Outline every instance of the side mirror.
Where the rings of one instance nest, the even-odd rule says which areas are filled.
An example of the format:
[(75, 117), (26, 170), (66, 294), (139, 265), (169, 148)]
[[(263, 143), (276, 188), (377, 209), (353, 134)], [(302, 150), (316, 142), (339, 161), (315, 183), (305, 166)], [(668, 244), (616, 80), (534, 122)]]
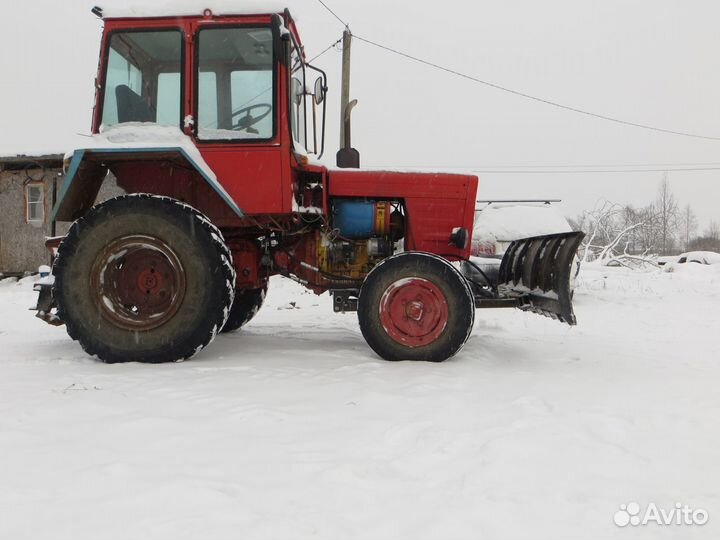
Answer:
[(318, 77), (315, 82), (314, 91), (314, 98), (317, 105), (320, 105), (325, 100), (325, 96), (326, 90), (323, 84), (323, 77)]

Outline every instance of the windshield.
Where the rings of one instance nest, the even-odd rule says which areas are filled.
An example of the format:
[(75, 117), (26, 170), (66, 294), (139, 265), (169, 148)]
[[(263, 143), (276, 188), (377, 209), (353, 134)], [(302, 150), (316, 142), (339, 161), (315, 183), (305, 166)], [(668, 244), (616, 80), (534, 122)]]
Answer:
[(181, 114), (181, 93), (182, 81), (181, 70), (182, 48), (182, 33), (177, 30), (126, 32), (116, 33), (111, 36), (105, 77), (102, 124), (106, 126), (130, 122), (146, 122), (170, 126), (180, 126)]
[(275, 115), (273, 52), (273, 36), (270, 27), (256, 28), (232, 28), (204, 29), (199, 32), (198, 75), (198, 137), (203, 140), (246, 140), (270, 139), (274, 137)]

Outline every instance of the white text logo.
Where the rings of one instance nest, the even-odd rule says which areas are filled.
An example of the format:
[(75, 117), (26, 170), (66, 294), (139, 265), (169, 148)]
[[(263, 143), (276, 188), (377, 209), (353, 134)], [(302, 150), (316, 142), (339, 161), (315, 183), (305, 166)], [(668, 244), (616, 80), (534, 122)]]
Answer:
[(627, 504), (621, 504), (618, 511), (614, 514), (613, 519), (615, 524), (620, 527), (631, 526), (645, 526), (649, 524), (654, 524), (659, 526), (704, 525), (708, 522), (709, 516), (707, 511), (700, 508), (694, 509), (679, 502), (669, 509), (659, 507), (653, 503), (649, 503), (644, 511), (637, 502), (631, 502)]

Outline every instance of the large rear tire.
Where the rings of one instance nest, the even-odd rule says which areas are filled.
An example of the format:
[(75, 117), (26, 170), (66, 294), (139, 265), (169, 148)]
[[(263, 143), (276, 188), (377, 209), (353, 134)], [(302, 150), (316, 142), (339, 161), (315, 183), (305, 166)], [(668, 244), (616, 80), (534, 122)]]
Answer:
[(370, 272), (362, 285), (358, 301), (358, 314), (361, 331), (370, 347), (382, 358), (393, 361), (410, 360), (441, 362), (451, 357), (461, 349), (469, 337), (474, 323), (474, 299), (468, 282), (455, 267), (443, 258), (431, 254), (416, 252), (405, 252), (386, 259)]
[(237, 330), (252, 320), (262, 306), (267, 293), (267, 286), (255, 289), (249, 289), (241, 291), (237, 291), (234, 300), (229, 316), (221, 332), (226, 333), (232, 332)]
[(189, 358), (209, 344), (226, 322), (234, 296), (235, 276), (230, 253), (219, 230), (204, 216), (191, 207), (173, 199), (148, 195), (128, 195), (109, 200), (91, 209), (86, 216), (75, 222), (59, 247), (53, 271), (55, 278), (54, 293), (60, 318), (65, 322), (69, 336), (78, 341), (85, 351), (108, 363), (137, 361), (151, 363), (176, 361)]

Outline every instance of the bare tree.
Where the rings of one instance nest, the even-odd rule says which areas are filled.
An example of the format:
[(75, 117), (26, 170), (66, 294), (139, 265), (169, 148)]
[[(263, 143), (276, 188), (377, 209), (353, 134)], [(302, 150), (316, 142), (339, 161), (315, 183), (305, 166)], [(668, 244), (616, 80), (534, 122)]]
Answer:
[(581, 214), (576, 221), (578, 228), (586, 232), (586, 236), (581, 247), (583, 254), (583, 262), (595, 259), (603, 250), (603, 248), (611, 243), (615, 236), (614, 232), (617, 226), (617, 216), (622, 209), (619, 205), (606, 201), (600, 201), (592, 211), (586, 211)]
[(720, 226), (717, 221), (712, 220), (704, 233), (704, 237), (714, 241), (720, 241)]
[(683, 208), (681, 220), (682, 227), (682, 231), (684, 238), (684, 249), (686, 252), (689, 248), (691, 238), (697, 229), (697, 218), (690, 205), (689, 204)]
[(666, 172), (663, 179), (660, 184), (655, 205), (658, 216), (660, 228), (660, 245), (662, 254), (667, 255), (673, 244), (678, 221), (678, 204), (670, 188), (668, 177), (668, 173)]
[(661, 234), (662, 230), (660, 224), (660, 219), (654, 205), (651, 204), (637, 210), (637, 219), (643, 223), (643, 227), (637, 230), (638, 242), (639, 251), (644, 252), (652, 251), (656, 253), (661, 241)]
[[(623, 207), (619, 217), (623, 228), (626, 228), (639, 223), (643, 224), (643, 220), (639, 215), (638, 210), (629, 204)], [(640, 231), (638, 227), (634, 227), (626, 234), (626, 252), (635, 253), (639, 248)]]
[(574, 223), (587, 233), (585, 240), (581, 247), (583, 263), (594, 259), (603, 264), (607, 264), (611, 261), (615, 261), (624, 266), (634, 266), (648, 262), (645, 255), (637, 256), (633, 254), (630, 247), (634, 233), (644, 225), (638, 218), (635, 210), (628, 206), (624, 207), (605, 201), (597, 204), (594, 210), (582, 214)]

